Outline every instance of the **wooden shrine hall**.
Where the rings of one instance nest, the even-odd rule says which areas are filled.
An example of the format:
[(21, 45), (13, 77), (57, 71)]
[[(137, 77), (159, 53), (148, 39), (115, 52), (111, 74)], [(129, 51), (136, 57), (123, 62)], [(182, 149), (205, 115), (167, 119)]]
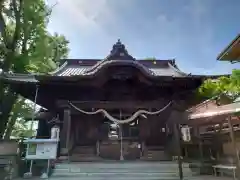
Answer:
[(50, 138), (50, 130), (52, 126), (56, 125), (60, 126), (60, 133), (59, 156), (68, 156), (73, 161), (103, 159), (126, 160), (172, 160), (172, 156), (181, 155), (180, 150), (180, 124), (186, 123), (187, 117), (184, 113), (186, 109), (197, 103), (195, 100), (195, 91), (202, 83), (206, 78), (215, 78), (212, 76), (206, 76), (186, 74), (177, 67), (175, 60), (144, 60), (136, 59), (128, 53), (124, 45), (119, 41), (113, 46), (109, 55), (102, 60), (98, 59), (65, 59), (60, 67), (53, 72), (46, 74), (18, 74), (2, 73), (1, 77), (5, 82), (10, 84), (13, 89), (22, 96), (33, 101), (47, 110), (41, 112), (35, 118), (39, 120), (39, 125), (37, 133), (37, 138)]

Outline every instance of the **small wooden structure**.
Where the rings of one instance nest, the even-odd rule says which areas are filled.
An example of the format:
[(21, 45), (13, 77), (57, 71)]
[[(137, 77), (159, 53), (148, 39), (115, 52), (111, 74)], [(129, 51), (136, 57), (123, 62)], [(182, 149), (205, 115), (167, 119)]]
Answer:
[(1, 141), (0, 142), (0, 179), (12, 179), (17, 177), (18, 175), (18, 145), (17, 141), (13, 140), (3, 140)]
[[(214, 132), (216, 134), (222, 131), (225, 124), (227, 123), (230, 136), (232, 149), (234, 150), (234, 161), (232, 165), (226, 164), (218, 164), (213, 166), (213, 167), (215, 174), (218, 169), (225, 169), (232, 170), (233, 172), (234, 179), (236, 179), (236, 174), (235, 169), (237, 172), (238, 177), (240, 177), (239, 170), (240, 165), (239, 156), (239, 150), (236, 145), (236, 140), (234, 126), (233, 126), (236, 121), (238, 121), (238, 125), (240, 122), (238, 116), (235, 114), (240, 112), (240, 102), (229, 104), (219, 106), (209, 101), (210, 107), (205, 110), (200, 110), (200, 112), (191, 112), (189, 115), (189, 122), (192, 126), (197, 125), (199, 128), (199, 125), (214, 125), (219, 124), (218, 131)], [(200, 148), (199, 147), (200, 153), (201, 155), (203, 150), (204, 149)], [(217, 138), (213, 140), (217, 141)], [(224, 145), (224, 142), (222, 142), (222, 145)], [(201, 146), (203, 145), (198, 145)]]

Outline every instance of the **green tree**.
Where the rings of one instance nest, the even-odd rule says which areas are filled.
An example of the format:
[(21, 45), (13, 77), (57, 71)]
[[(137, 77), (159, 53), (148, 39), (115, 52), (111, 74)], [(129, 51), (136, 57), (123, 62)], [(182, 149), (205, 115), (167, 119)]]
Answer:
[[(6, 0), (0, 2), (0, 24), (1, 28), (0, 45), (0, 68), (3, 72), (7, 72), (11, 71), (17, 73), (37, 72), (41, 72), (45, 73), (56, 68), (58, 64), (59, 59), (67, 56), (68, 50), (67, 46), (68, 42), (63, 36), (56, 34), (52, 35), (47, 32), (47, 25), (51, 11), (51, 7), (47, 7), (44, 0)], [(0, 116), (0, 138), (2, 138), (9, 119), (11, 119), (11, 111), (18, 97), (18, 96), (10, 86), (3, 83), (0, 78), (0, 107), (1, 111)]]
[(233, 101), (240, 96), (240, 70), (233, 70), (231, 75), (229, 77), (223, 76), (215, 80), (209, 79), (205, 81), (199, 89), (199, 94), (203, 97), (210, 98), (217, 97), (221, 98), (222, 103), (232, 102)]
[[(25, 119), (17, 119), (16, 122), (13, 127), (11, 131), (11, 137), (19, 139), (24, 138), (28, 138), (36, 135), (36, 133), (34, 129), (30, 129), (29, 126), (28, 122), (25, 121)], [(10, 138), (9, 136), (8, 138), (4, 138), (6, 139)]]
[(31, 116), (33, 112), (33, 107), (31, 103), (26, 103), (26, 101), (24, 98), (20, 97), (16, 100), (16, 101), (14, 105), (8, 122), (7, 127), (5, 131), (4, 139), (8, 139), (11, 137), (9, 136), (20, 137), (29, 137), (34, 135), (34, 133), (33, 131), (29, 129), (28, 123), (26, 122), (24, 118), (27, 117), (31, 117)]

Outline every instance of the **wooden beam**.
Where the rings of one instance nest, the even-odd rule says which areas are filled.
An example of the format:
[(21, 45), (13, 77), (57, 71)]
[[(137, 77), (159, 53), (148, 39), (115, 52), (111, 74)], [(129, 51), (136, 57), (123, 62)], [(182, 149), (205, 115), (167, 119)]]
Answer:
[[(79, 108), (84, 109), (89, 109), (93, 108), (100, 109), (100, 108), (105, 109), (144, 109), (155, 108), (159, 109), (164, 107), (168, 102), (166, 100), (164, 101), (159, 100), (159, 101), (118, 101), (71, 101), (73, 104)], [(58, 100), (56, 103), (57, 107), (60, 108), (65, 108), (70, 106), (67, 100)]]

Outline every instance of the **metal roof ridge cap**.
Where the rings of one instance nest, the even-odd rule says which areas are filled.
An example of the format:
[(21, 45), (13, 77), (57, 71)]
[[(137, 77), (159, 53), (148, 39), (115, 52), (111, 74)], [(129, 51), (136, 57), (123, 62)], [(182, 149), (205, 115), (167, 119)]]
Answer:
[(53, 75), (54, 75), (62, 70), (66, 67), (68, 66), (68, 61), (65, 61), (62, 65), (55, 70), (51, 72), (49, 72), (46, 74)]
[(103, 60), (102, 60), (98, 62), (94, 65), (91, 67), (90, 66), (88, 70), (86, 70), (86, 73), (93, 71), (97, 68), (99, 67), (97, 66), (99, 66), (107, 60), (105, 59)]
[(187, 74), (188, 73), (183, 72), (177, 68), (175, 68), (172, 64), (168, 62), (169, 67), (174, 70), (174, 71), (179, 73), (185, 76), (187, 76), (191, 75), (191, 73)]

